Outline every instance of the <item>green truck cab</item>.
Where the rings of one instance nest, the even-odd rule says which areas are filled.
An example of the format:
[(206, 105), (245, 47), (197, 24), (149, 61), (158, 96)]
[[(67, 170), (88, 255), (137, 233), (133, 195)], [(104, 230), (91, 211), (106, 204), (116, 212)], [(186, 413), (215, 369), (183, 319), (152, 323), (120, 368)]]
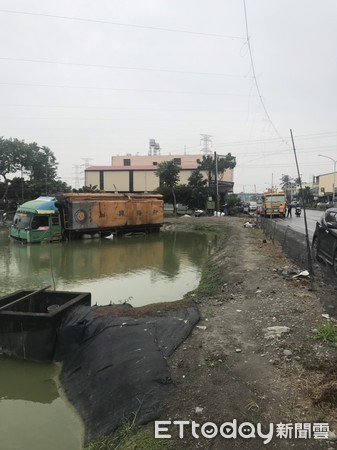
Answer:
[(20, 205), (16, 211), (10, 231), (10, 237), (23, 243), (49, 242), (82, 238), (90, 238), (120, 233), (144, 231), (149, 232), (158, 232), (163, 223), (164, 216), (163, 197), (158, 194), (142, 194), (80, 193), (61, 193), (54, 196), (43, 196)]
[(57, 199), (53, 197), (42, 196), (36, 199), (26, 202), (19, 206), (13, 219), (13, 223), (10, 229), (10, 237), (21, 242), (31, 243), (59, 241), (62, 239), (62, 235), (59, 211), (55, 204)]

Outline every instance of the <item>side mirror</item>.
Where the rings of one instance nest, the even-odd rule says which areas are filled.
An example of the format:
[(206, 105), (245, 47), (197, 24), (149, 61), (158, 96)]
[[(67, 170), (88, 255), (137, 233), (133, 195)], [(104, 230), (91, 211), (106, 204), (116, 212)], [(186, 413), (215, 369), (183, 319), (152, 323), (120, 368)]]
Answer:
[(337, 229), (337, 223), (335, 222), (326, 222), (327, 228), (332, 229)]

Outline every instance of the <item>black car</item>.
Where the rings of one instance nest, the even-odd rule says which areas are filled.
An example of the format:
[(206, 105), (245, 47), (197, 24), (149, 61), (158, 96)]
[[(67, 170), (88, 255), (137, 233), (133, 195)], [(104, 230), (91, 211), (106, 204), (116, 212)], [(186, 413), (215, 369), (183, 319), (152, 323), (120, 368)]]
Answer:
[(321, 219), (317, 222), (313, 238), (312, 245), (313, 255), (315, 259), (323, 259), (332, 266), (335, 273), (337, 276), (337, 208), (331, 208), (326, 210)]

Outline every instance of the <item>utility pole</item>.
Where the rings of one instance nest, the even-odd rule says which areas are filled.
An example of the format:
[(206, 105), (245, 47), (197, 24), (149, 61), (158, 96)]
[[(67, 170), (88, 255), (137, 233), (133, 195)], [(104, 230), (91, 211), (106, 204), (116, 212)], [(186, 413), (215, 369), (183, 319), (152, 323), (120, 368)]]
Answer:
[(297, 168), (298, 178), (299, 182), (303, 208), (304, 220), (306, 236), (307, 253), (308, 265), (309, 271), (312, 278), (310, 279), (312, 280), (314, 275), (313, 271), (313, 267), (311, 253), (311, 249), (309, 239), (308, 227), (307, 222), (306, 211), (302, 186), (302, 183), (301, 176), (298, 163), (296, 150), (295, 146), (295, 142), (293, 136), (292, 130), (290, 128), (290, 132), (292, 143), (296, 166)]
[(218, 180), (218, 159), (216, 151), (215, 153), (214, 151), (215, 169), (215, 177), (216, 195), (216, 210), (217, 212), (220, 210), (219, 205), (219, 197)]

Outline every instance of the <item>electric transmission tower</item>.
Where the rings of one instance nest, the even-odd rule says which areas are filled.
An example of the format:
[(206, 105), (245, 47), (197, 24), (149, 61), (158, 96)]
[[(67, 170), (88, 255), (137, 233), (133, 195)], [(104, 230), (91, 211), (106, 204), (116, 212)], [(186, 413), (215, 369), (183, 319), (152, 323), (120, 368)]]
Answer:
[(81, 158), (84, 162), (81, 166), (81, 168), (83, 168), (80, 178), (81, 178), (82, 187), (83, 186), (85, 185), (85, 171), (90, 165), (90, 161), (94, 158)]
[(201, 138), (200, 142), (202, 142), (203, 146), (202, 150), (201, 150), (204, 155), (208, 155), (211, 154), (211, 150), (210, 148), (212, 144), (211, 135), (203, 134), (201, 134), (202, 138)]
[(80, 165), (73, 165), (73, 169), (75, 173), (75, 176), (73, 177), (75, 184), (75, 189), (77, 189), (79, 188), (80, 180)]

